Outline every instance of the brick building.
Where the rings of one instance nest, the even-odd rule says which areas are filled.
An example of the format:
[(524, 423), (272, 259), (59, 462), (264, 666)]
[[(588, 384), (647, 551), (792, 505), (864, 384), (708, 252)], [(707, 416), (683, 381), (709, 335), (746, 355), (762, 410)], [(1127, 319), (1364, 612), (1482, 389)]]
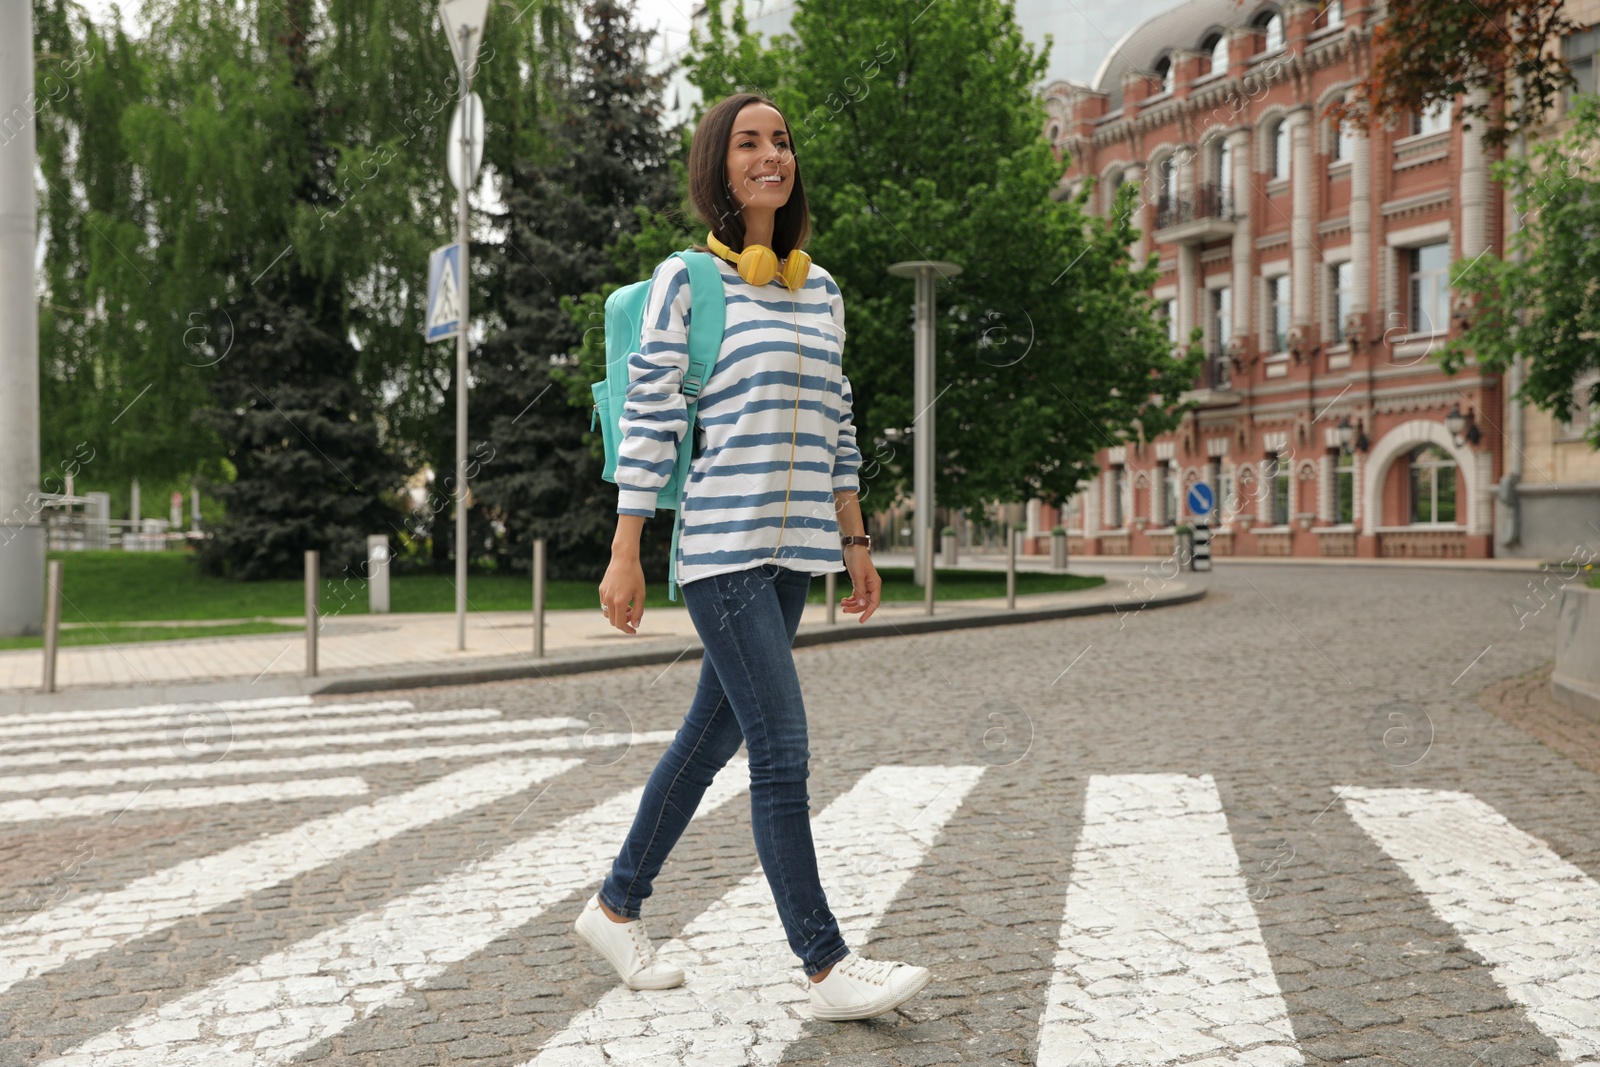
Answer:
[(1069, 157), (1061, 195), (1073, 195), (1091, 175), (1098, 180), (1091, 205), (1104, 212), (1121, 182), (1141, 182), (1139, 258), (1157, 250), (1161, 274), (1153, 294), (1163, 302), (1174, 340), (1201, 326), (1208, 364), (1192, 395), (1199, 403), (1177, 431), (1143, 444), (1102, 450), (1100, 476), (1056, 515), (1044, 506), (1038, 528), (1066, 525), (1074, 551), (1090, 554), (1168, 554), (1175, 524), (1196, 520), (1184, 503), (1187, 487), (1203, 481), (1218, 492), (1213, 550), (1218, 555), (1483, 557), (1494, 554), (1495, 491), (1504, 466), (1506, 402), (1501, 380), (1470, 365), (1450, 378), (1429, 357), (1459, 327), (1447, 276), (1452, 260), (1502, 251), (1505, 207), (1478, 130), (1465, 131), (1450, 110), (1339, 130), (1321, 116), (1368, 66), (1372, 23), (1382, 9), (1363, 4), (1189, 0), (1131, 30), (1107, 57), (1090, 86), (1057, 81), (1046, 89), (1050, 140)]

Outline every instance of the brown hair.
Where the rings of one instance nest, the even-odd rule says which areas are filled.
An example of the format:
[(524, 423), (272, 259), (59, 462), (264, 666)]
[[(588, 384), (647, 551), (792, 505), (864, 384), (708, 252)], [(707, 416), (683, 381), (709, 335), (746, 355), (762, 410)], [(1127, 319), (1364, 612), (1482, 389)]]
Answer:
[[(689, 163), (689, 205), (701, 223), (736, 253), (745, 249), (745, 229), (739, 205), (732, 195), (726, 167), (726, 159), (732, 128), (741, 109), (751, 103), (767, 104), (782, 113), (768, 97), (752, 93), (739, 93), (724, 98), (708, 110), (698, 122), (691, 143)], [(775, 212), (772, 248), (781, 261), (792, 250), (805, 246), (810, 234), (810, 215), (800, 166), (796, 155), (791, 194), (787, 202)], [(694, 247), (700, 251), (711, 251), (708, 247), (697, 242)], [(789, 140), (792, 154), (795, 141), (791, 129)]]

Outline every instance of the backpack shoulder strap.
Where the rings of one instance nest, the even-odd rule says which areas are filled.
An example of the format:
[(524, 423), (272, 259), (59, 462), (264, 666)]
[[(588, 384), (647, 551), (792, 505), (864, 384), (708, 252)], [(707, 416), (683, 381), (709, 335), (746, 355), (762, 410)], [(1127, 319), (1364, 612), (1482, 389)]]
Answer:
[[(691, 310), (688, 334), (689, 363), (682, 381), (682, 390), (686, 399), (687, 428), (679, 447), (676, 469), (683, 472), (679, 492), (687, 485), (693, 446), (699, 394), (711, 376), (719, 355), (725, 327), (726, 298), (720, 272), (711, 254), (696, 251), (691, 248), (672, 253), (685, 260), (688, 268), (691, 297)], [(676, 601), (678, 553), (683, 511), (680, 499), (674, 501), (675, 519), (669, 559), (669, 599)]]

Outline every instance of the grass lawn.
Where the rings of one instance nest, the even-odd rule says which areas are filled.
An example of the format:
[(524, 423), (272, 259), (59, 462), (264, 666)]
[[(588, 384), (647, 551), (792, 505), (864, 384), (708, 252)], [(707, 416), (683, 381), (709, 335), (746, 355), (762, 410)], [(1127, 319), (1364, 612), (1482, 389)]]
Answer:
[[(220, 625), (174, 626), (121, 626), (110, 624), (63, 629), (60, 633), (61, 647), (72, 646), (113, 644), (265, 633), (303, 631), (303, 627), (281, 625), (268, 622), (247, 622)], [(0, 638), (0, 650), (43, 648), (43, 636)]]
[[(51, 553), (64, 561), (62, 622), (66, 623), (168, 620), (248, 619), (303, 615), (303, 582), (293, 580), (241, 583), (201, 576), (190, 556), (181, 552), (105, 552)], [(426, 574), (391, 579), (391, 607), (394, 612), (445, 612), (454, 611), (454, 576)], [(531, 582), (527, 576), (474, 573), (469, 584), (470, 607), (475, 610), (531, 610)], [(936, 596), (941, 600), (1004, 596), (1005, 572), (936, 569)], [(368, 601), (365, 581), (325, 581), (321, 602), (324, 613), (366, 614)], [(598, 608), (598, 581), (547, 582), (547, 607), (552, 610)], [(1018, 572), (1017, 594), (1073, 591), (1102, 585), (1103, 577)], [(884, 601), (921, 601), (924, 592), (911, 581), (911, 568), (882, 567)], [(682, 606), (683, 600), (669, 601), (665, 580), (647, 583), (646, 607)], [(823, 603), (824, 582), (820, 576), (812, 583), (810, 602)], [(838, 576), (838, 597), (848, 596), (850, 587), (846, 574)], [(169, 629), (145, 639), (181, 636)]]

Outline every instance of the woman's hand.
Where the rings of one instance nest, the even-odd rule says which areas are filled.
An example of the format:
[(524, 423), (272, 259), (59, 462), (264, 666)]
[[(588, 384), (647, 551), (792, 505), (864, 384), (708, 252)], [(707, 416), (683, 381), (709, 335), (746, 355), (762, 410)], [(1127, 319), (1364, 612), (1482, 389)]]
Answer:
[(841, 600), (841, 605), (846, 613), (862, 613), (858, 622), (864, 623), (879, 606), (881, 591), (881, 579), (872, 562), (866, 545), (853, 544), (843, 547), (843, 558), (853, 586), (852, 595)]
[(646, 588), (641, 564), (637, 556), (630, 556), (613, 551), (611, 562), (599, 588), (602, 609), (611, 625), (628, 634), (636, 634), (642, 618)]

